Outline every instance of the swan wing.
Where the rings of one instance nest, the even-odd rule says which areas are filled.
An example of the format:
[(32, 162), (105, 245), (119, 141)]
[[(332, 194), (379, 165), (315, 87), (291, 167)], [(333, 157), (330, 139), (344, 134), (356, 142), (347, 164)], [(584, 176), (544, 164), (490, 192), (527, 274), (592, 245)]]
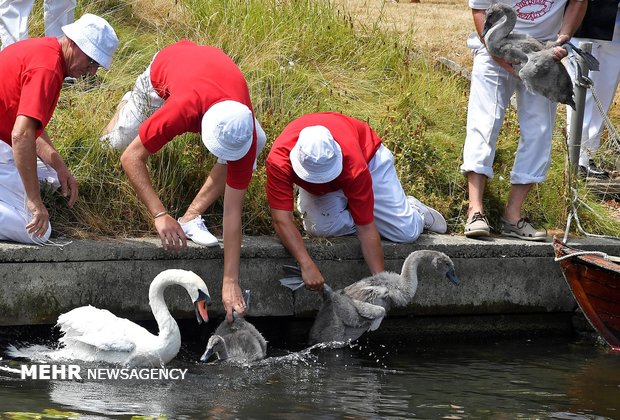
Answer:
[(263, 344), (259, 338), (246, 329), (242, 331), (239, 331), (225, 338), (229, 359), (236, 360), (242, 362), (251, 362), (265, 358), (266, 354)]
[(573, 91), (572, 81), (564, 65), (560, 62), (554, 60), (551, 50), (546, 50), (538, 53), (534, 53), (530, 55), (531, 59), (519, 72), (519, 76), (523, 81), (525, 86), (530, 92), (544, 96), (552, 101), (570, 105), (574, 108)]
[(111, 339), (108, 337), (103, 337), (96, 333), (92, 334), (84, 334), (80, 336), (74, 336), (66, 338), (63, 342), (66, 344), (70, 341), (75, 341), (92, 346), (102, 351), (132, 352), (136, 348), (135, 342), (129, 340), (125, 338), (118, 337), (114, 337)]
[[(222, 338), (225, 344), (228, 359), (243, 362), (249, 362), (263, 359), (266, 355), (267, 343), (261, 333), (256, 329), (254, 325), (242, 318), (237, 318), (230, 324), (226, 320), (222, 321), (215, 331), (213, 336), (218, 336)], [(207, 350), (213, 348), (210, 338)]]
[(352, 284), (343, 289), (344, 290), (344, 294), (354, 300), (366, 302), (376, 305), (385, 306), (389, 295), (389, 289), (385, 286), (379, 285), (375, 285), (365, 282), (360, 281)]
[(254, 338), (255, 342), (259, 344), (262, 353), (264, 358), (266, 354), (267, 347), (267, 343), (263, 336), (262, 335), (255, 327), (255, 326), (250, 323), (246, 321), (246, 322), (248, 326), (248, 333)]
[(313, 345), (313, 344), (325, 342), (345, 341), (345, 325), (336, 310), (336, 306), (332, 300), (325, 300), (322, 304), (318, 312), (309, 334), (309, 344)]
[(352, 299), (346, 295), (338, 293), (334, 295), (333, 306), (335, 313), (346, 327), (367, 327), (369, 320), (373, 320), (379, 317), (385, 316), (385, 310), (383, 307), (362, 301)]
[(59, 316), (57, 324), (63, 335), (60, 342), (67, 343), (75, 341), (96, 347), (102, 350), (131, 351), (135, 348), (135, 342), (146, 335), (151, 335), (142, 327), (124, 318), (120, 318), (106, 310), (96, 308), (89, 306), (80, 307)]
[(353, 300), (352, 303), (356, 309), (359, 315), (367, 320), (371, 320), (368, 330), (373, 331), (377, 329), (380, 325), (382, 320), (385, 316), (386, 313), (384, 308), (380, 306), (360, 301)]

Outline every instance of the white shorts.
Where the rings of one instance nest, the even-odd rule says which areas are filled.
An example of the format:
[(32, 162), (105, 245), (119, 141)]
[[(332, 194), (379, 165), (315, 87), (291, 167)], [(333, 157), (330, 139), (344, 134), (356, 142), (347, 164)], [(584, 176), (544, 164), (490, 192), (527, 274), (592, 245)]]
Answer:
[[(31, 221), (32, 217), (26, 206), (26, 196), (21, 178), (14, 162), (12, 148), (0, 139), (0, 239), (29, 244), (41, 244), (47, 242), (51, 233), (51, 223), (43, 237), (35, 237), (27, 232), (26, 225)], [(48, 183), (55, 189), (59, 186), (56, 171), (38, 159), (37, 173), (40, 182)]]
[(467, 116), (467, 132), (463, 152), (463, 163), (460, 168), (462, 173), (473, 172), (485, 175), (489, 178), (493, 177), (493, 164), (498, 136), (511, 95), (516, 91), (519, 125), (521, 134), (511, 174), (511, 184), (530, 184), (544, 181), (551, 162), (552, 136), (557, 109), (557, 104), (540, 95), (529, 92), (521, 81), (499, 66), (483, 46), (474, 49), (474, 62), (472, 72), (469, 102)]
[[(382, 238), (395, 242), (404, 243), (415, 241), (423, 231), (424, 227), (423, 216), (411, 206), (398, 178), (394, 165), (393, 154), (382, 144), (368, 165), (371, 174), (374, 199), (374, 221), (378, 231)], [(300, 187), (297, 203), (298, 209), (302, 217), (303, 226), (307, 233), (313, 236), (342, 236), (356, 233), (355, 224), (347, 207), (348, 201), (341, 189), (321, 196), (311, 194)]]
[(126, 93), (120, 101), (125, 102), (118, 114), (118, 118), (114, 127), (110, 132), (102, 136), (100, 140), (104, 143), (116, 149), (121, 150), (125, 149), (138, 135), (140, 125), (153, 113), (163, 105), (164, 101), (155, 91), (152, 85), (150, 77), (150, 64), (147, 68), (137, 79), (132, 90)]

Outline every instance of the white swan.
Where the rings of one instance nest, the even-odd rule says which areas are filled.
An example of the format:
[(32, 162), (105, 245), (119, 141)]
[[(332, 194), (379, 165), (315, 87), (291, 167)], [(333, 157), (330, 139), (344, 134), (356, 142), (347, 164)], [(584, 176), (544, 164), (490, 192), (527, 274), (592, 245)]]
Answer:
[(215, 354), (219, 360), (226, 360), (241, 363), (248, 363), (264, 359), (266, 356), (267, 342), (257, 329), (250, 323), (243, 318), (236, 317), (232, 323), (229, 323), (225, 320), (220, 324), (208, 341), (206, 349), (200, 360), (205, 363)]
[(418, 277), (417, 272), (419, 264), (423, 262), (429, 263), (439, 274), (444, 275), (454, 284), (459, 284), (455, 271), (453, 263), (449, 256), (441, 252), (432, 250), (419, 250), (411, 253), (405, 260), (400, 274), (388, 271), (381, 272), (358, 281), (344, 288), (343, 293), (352, 299), (365, 302), (383, 307), (386, 311), (393, 307), (403, 307), (408, 305), (414, 298), (418, 285)]
[(515, 72), (523, 82), (528, 91), (547, 97), (550, 101), (563, 103), (575, 108), (573, 97), (573, 86), (572, 81), (564, 65), (554, 59), (553, 48), (558, 45), (552, 42), (543, 43), (532, 37), (522, 33), (512, 32), (517, 19), (516, 13), (509, 5), (501, 3), (495, 3), (486, 10), (486, 18), (482, 34), (488, 51), (493, 55), (504, 59), (513, 64)]
[(176, 269), (169, 269), (158, 274), (151, 283), (149, 290), (149, 303), (159, 328), (159, 335), (154, 335), (142, 327), (126, 319), (117, 317), (109, 311), (88, 306), (79, 307), (59, 316), (57, 324), (63, 334), (59, 341), (65, 346), (57, 351), (62, 358), (92, 362), (105, 362), (133, 366), (161, 366), (174, 358), (180, 349), (181, 337), (177, 323), (172, 317), (164, 301), (164, 290), (171, 285), (180, 285), (186, 289), (195, 306), (198, 322), (208, 321), (206, 305), (210, 304), (210, 297), (207, 287), (202, 279), (193, 272)]

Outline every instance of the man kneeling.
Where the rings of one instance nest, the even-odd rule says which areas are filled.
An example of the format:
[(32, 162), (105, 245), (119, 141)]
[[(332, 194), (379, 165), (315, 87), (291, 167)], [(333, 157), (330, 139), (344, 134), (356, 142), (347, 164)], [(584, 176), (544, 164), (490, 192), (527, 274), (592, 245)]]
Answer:
[(308, 253), (293, 218), (294, 184), (299, 187), (298, 206), (306, 232), (313, 236), (339, 236), (357, 233), (365, 260), (372, 274), (384, 271), (384, 259), (381, 243), (381, 237), (394, 242), (406, 243), (415, 241), (425, 229), (444, 234), (447, 229), (446, 221), (440, 213), (405, 193), (397, 176), (392, 153), (384, 146), (376, 133), (364, 122), (341, 114), (328, 112), (305, 115), (291, 122), (274, 142), (266, 162), (267, 176), (267, 193), (275, 230), (285, 246), (299, 263), (306, 288), (320, 290), (325, 280)]

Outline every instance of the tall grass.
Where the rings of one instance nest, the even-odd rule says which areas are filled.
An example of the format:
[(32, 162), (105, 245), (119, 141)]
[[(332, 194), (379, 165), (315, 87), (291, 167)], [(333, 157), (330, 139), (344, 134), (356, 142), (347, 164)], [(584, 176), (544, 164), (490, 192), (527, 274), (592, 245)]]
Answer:
[[(371, 23), (355, 28), (351, 17), (324, 0), (177, 0), (98, 0), (82, 3), (77, 13), (91, 12), (106, 17), (117, 30), (121, 43), (111, 70), (101, 74), (99, 88), (89, 90), (87, 82), (64, 90), (48, 131), (80, 183), (80, 198), (73, 210), (67, 210), (55, 195), (48, 198), (56, 231), (79, 237), (144, 235), (153, 233), (152, 219), (131, 188), (119, 163), (119, 153), (102, 147), (98, 141), (101, 130), (113, 114), (119, 100), (149, 63), (156, 51), (182, 38), (220, 47), (234, 59), (247, 77), (256, 114), (269, 137), (247, 195), (244, 210), (244, 229), (247, 234), (269, 234), (273, 233), (265, 192), (264, 161), (274, 138), (293, 119), (305, 113), (321, 111), (337, 111), (368, 121), (394, 153), (398, 172), (405, 190), (446, 214), (452, 231), (461, 232), (467, 205), (465, 179), (459, 172), (465, 129), (468, 87), (467, 82), (434, 66), (428, 57), (412, 54), (406, 40)], [(179, 137), (150, 159), (149, 168), (157, 193), (171, 213), (181, 215), (203, 182), (214, 161), (196, 135), (188, 134)], [(565, 219), (564, 154), (563, 139), (558, 129), (553, 155), (554, 162), (548, 181), (534, 189), (526, 208), (536, 221), (550, 228), (562, 227)], [(487, 209), (493, 221), (497, 221), (509, 187), (509, 174), (518, 138), (516, 115), (508, 115), (500, 138), (495, 168), (497, 176), (488, 184)], [(208, 225), (216, 231), (221, 227), (221, 202), (209, 210)], [(43, 25), (35, 21), (32, 36)]]

